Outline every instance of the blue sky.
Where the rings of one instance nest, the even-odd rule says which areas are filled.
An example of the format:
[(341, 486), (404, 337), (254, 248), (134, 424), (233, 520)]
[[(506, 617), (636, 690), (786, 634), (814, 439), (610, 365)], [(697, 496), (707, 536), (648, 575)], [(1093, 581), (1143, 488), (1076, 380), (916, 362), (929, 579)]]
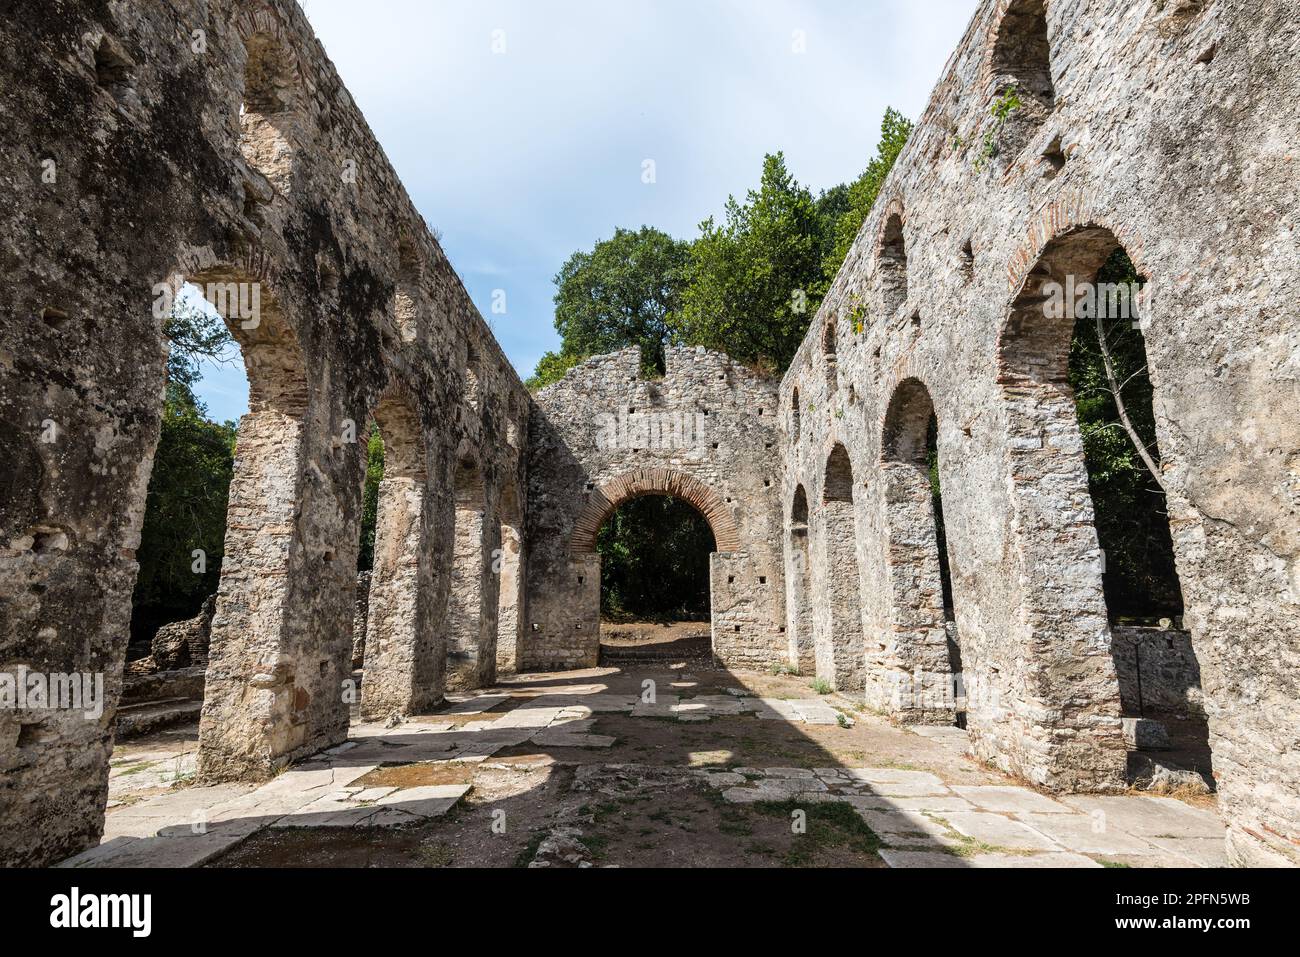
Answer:
[[(756, 186), (764, 153), (784, 149), (791, 172), (816, 191), (857, 177), (873, 153), (882, 113), (891, 104), (915, 120), (977, 5), (977, 0), (369, 0), (299, 0), (426, 222), (441, 235), (444, 248), (520, 374), (527, 377), (542, 353), (559, 345), (553, 326), (553, 277), (567, 257), (624, 227), (652, 225), (685, 239), (696, 237), (700, 220), (719, 214), (727, 197)], [(198, 390), (214, 419), (235, 419), (246, 410), (247, 389), (239, 362), (208, 370)], [(491, 315), (493, 291), (505, 290), (507, 314)], [(642, 182), (645, 160), (655, 163), (655, 183)]]

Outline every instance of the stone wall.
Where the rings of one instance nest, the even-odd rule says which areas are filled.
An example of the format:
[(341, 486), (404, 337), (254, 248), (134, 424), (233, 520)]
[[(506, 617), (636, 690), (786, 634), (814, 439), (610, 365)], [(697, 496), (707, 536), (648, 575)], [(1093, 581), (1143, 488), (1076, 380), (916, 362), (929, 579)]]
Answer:
[[(1269, 2), (1116, 2), (1041, 0), (989, 0), (974, 17), (781, 386), (785, 471), (781, 495), (789, 530), (800, 498), (811, 504), (812, 608), (832, 600), (826, 576), (816, 574), (828, 459), (837, 444), (847, 449), (852, 466), (866, 646), (894, 654), (900, 625), (923, 607), (886, 580), (904, 551), (936, 548), (892, 479), (890, 409), (896, 398), (924, 394), (936, 412), (943, 503), (974, 753), (1038, 784), (1063, 790), (1119, 788), (1125, 767), (1119, 696), (1080, 437), (1065, 372), (1071, 329), (1047, 320), (1041, 301), (1050, 280), (1092, 281), (1105, 256), (1122, 244), (1155, 294), (1142, 318), (1178, 567), (1211, 730), (1214, 762), (1233, 861), (1244, 864), (1300, 860), (1300, 771), (1292, 758), (1300, 715), (1300, 645), (1295, 628), (1300, 582), (1296, 511), (1300, 496), (1300, 424), (1278, 410), (1300, 408), (1300, 337), (1290, 312), (1300, 288), (1294, 131), (1300, 126), (1294, 6)], [(995, 117), (995, 104), (1013, 84), (1023, 104), (1004, 124)]]
[(724, 356), (701, 349), (669, 348), (663, 378), (646, 380), (640, 373), (640, 350), (633, 348), (586, 361), (536, 396), (529, 441), (527, 533), (528, 603), (520, 655), (525, 668), (590, 667), (599, 655), (600, 562), (595, 550), (596, 532), (618, 505), (640, 494), (672, 494), (696, 506), (712, 526), (717, 550), (711, 560), (714, 655), (726, 665), (760, 667), (784, 659), (786, 646), (783, 575), (777, 490), (776, 385)]
[(1112, 627), (1112, 648), (1124, 716), (1190, 716), (1205, 719), (1206, 711), (1201, 682), (1200, 667), (1190, 633), (1180, 630), (1122, 626)]
[[(1300, 126), (1294, 5), (1256, 0), (988, 0), (980, 6), (780, 386), (713, 352), (671, 348), (663, 379), (642, 378), (635, 349), (587, 361), (531, 402), (292, 0), (67, 0), (13, 0), (0, 21), (0, 136), (8, 148), (0, 196), (0, 670), (103, 674), (110, 707), (95, 722), (70, 709), (0, 712), (0, 863), (47, 864), (96, 842), (101, 826), (147, 483), (159, 432), (167, 294), (195, 282), (224, 314), (250, 376), (250, 412), (241, 422), (201, 728), (200, 769), (206, 779), (262, 777), (345, 736), (366, 434), (373, 420), (385, 439), (361, 712), (371, 719), (429, 709), (443, 698), (451, 642), (456, 683), (472, 687), (506, 669), (594, 665), (598, 651), (599, 567), (594, 538), (611, 511), (633, 495), (676, 494), (703, 511), (718, 543), (711, 565), (714, 654), (728, 666), (798, 663), (899, 721), (946, 723), (955, 717), (946, 689), (960, 666), (975, 756), (1052, 790), (1112, 790), (1124, 786), (1123, 696), (1068, 371), (1070, 325), (1042, 308), (1052, 282), (1090, 281), (1113, 249), (1123, 246), (1155, 292), (1142, 314), (1173, 537), (1232, 860), (1246, 865), (1300, 861), (1300, 773), (1292, 757), (1300, 719), (1297, 520), (1300, 476), (1300, 337), (1289, 309), (1300, 295), (1294, 133)], [(960, 664), (948, 653), (933, 515), (926, 511), (917, 449), (934, 413)], [(1192, 670), (1186, 647), (1162, 664), (1170, 691)]]
[[(485, 510), (493, 511), (507, 487), (522, 501), (520, 437), (527, 429), (529, 399), (293, 0), (68, 0), (16, 0), (0, 18), (0, 134), (7, 146), (0, 193), (0, 460), (0, 670), (103, 673), (110, 706), (119, 698), (145, 494), (158, 435), (163, 385), (165, 296), (183, 280), (198, 284), (223, 313), (242, 351), (250, 382), (250, 411), (240, 426), (224, 564), (213, 625), (201, 740), (201, 772), (210, 779), (265, 776), (296, 757), (343, 740), (349, 718), (341, 687), (348, 678), (367, 424), (377, 420), (389, 451), (376, 552), (363, 708), (378, 713), (410, 711), (440, 701), (454, 469), (468, 458), (483, 477)], [(0, 863), (49, 863), (92, 845), (101, 829), (114, 710), (96, 722), (69, 711), (3, 712), (0, 721)]]

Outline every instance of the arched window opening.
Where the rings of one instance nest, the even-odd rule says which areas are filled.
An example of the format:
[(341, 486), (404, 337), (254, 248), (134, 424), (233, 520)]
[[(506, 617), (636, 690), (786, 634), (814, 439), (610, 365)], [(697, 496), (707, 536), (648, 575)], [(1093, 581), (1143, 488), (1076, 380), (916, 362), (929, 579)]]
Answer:
[(481, 359), (479, 349), (474, 342), (470, 341), (467, 345), (465, 371), (465, 406), (476, 414), (479, 410), (480, 397)]
[(265, 176), (279, 192), (287, 193), (290, 186), (294, 157), (294, 144), (297, 134), (298, 85), (297, 74), (290, 55), (280, 40), (268, 34), (257, 34), (247, 39), (244, 95), (240, 111), (240, 146), (246, 161)]
[[(1012, 481), (1020, 499), (1022, 548), (1043, 579), (1033, 582), (1031, 613), (1058, 644), (1073, 642), (1084, 648), (1096, 636), (1056, 622), (1109, 620), (1112, 653), (1124, 714), (1156, 719), (1173, 707), (1171, 727), (1185, 738), (1194, 731), (1198, 742), (1190, 761), (1204, 775), (1210, 772), (1204, 716), (1192, 702), (1199, 698), (1199, 674), (1181, 618), (1183, 600), (1175, 562), (1155, 416), (1156, 396), (1148, 364), (1143, 324), (1148, 286), (1115, 236), (1109, 229), (1092, 226), (1067, 231), (1046, 246), (1014, 302), (999, 344), (1000, 372), (1008, 412), (1009, 440), (1019, 450), (1012, 459)], [(1065, 568), (1055, 559), (1062, 553), (1090, 557), (1096, 577), (1059, 579)], [(1140, 680), (1157, 669), (1181, 683), (1176, 702), (1155, 697), (1158, 688), (1168, 689), (1170, 681)], [(1069, 617), (1059, 604), (1069, 595)], [(1087, 567), (1076, 558), (1070, 569)]]
[(836, 444), (828, 457), (825, 476), (823, 500), (828, 503), (835, 502), (853, 504), (853, 472), (847, 451), (843, 445)]
[(908, 298), (907, 253), (901, 214), (893, 213), (886, 220), (879, 253), (879, 268), (882, 298), (886, 316), (893, 317), (906, 303)]
[(415, 341), (418, 335), (418, 321), (422, 267), (414, 245), (408, 240), (403, 240), (399, 245), (399, 263), (394, 304), (394, 316), (401, 342), (408, 343)]
[(822, 335), (822, 350), (828, 385), (832, 391), (838, 386), (837, 324), (832, 316), (826, 323)]
[(998, 27), (990, 62), (992, 111), (996, 124), (995, 134), (997, 154), (1012, 157), (1019, 153), (1054, 109), (1055, 93), (1050, 60), (1051, 51), (1047, 28), (1046, 5), (1044, 0), (1016, 0), (1009, 8)]

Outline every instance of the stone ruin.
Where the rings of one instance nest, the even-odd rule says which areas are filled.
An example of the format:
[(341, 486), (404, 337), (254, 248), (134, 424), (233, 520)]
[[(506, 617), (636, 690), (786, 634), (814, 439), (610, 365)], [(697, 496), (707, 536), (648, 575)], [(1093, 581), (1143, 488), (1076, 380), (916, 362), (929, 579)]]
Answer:
[[(400, 183), (297, 5), (289, 0), (72, 1), (54, 17), (38, 0), (16, 0), (0, 19), (0, 131), (9, 151), (0, 206), (5, 274), (0, 309), (0, 671), (104, 674), (109, 706), (97, 722), (67, 708), (0, 711), (0, 863), (50, 864), (94, 844), (101, 833), (146, 490), (159, 429), (166, 349), (159, 302), (185, 282), (197, 284), (225, 316), (248, 368), (251, 412), (241, 421), (222, 576), (212, 619), (200, 733), (200, 773), (206, 780), (259, 779), (347, 737), (366, 428), (376, 422), (387, 448), (367, 612), (361, 715), (377, 719), (435, 709), (449, 690), (482, 687), (506, 671), (591, 666), (598, 650), (599, 566), (594, 537), (611, 510), (635, 495), (674, 494), (700, 509), (715, 533), (711, 570), (713, 654), (728, 667), (799, 666), (901, 723), (950, 724), (963, 716), (974, 756), (1047, 790), (1120, 791), (1134, 744), (1124, 725), (1145, 699), (1205, 715), (1231, 860), (1243, 866), (1300, 862), (1297, 506), (1300, 502), (1300, 336), (1289, 310), (1300, 294), (1296, 183), (1300, 41), (1289, 5), (1259, 0), (988, 0), (981, 4), (784, 379), (773, 383), (717, 353), (673, 348), (662, 379), (642, 378), (634, 351), (592, 359), (534, 398), (524, 388)], [(1072, 326), (1044, 318), (1046, 284), (1090, 276), (1121, 246), (1156, 293), (1143, 321), (1186, 627), (1163, 653), (1113, 633), (1101, 585), (1102, 564), (1066, 366)], [(935, 417), (954, 607), (948, 621), (925, 463), (925, 429)], [(1145, 693), (1131, 688), (1125, 663), (1153, 653)], [(1009, 118), (992, 107), (1012, 88), (1023, 103)]]

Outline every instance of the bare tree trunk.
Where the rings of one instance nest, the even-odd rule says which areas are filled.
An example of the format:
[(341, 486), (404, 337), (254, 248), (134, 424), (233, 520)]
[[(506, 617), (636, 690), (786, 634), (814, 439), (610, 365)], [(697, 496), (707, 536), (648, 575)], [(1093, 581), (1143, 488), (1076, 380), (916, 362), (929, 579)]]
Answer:
[(1121, 392), (1121, 387), (1117, 380), (1102, 318), (1099, 314), (1095, 319), (1097, 334), (1106, 374), (1122, 425), (1129, 437), (1131, 442), (1152, 476), (1163, 492), (1167, 491), (1159, 465), (1154, 461), (1133, 425), (1128, 415)]

